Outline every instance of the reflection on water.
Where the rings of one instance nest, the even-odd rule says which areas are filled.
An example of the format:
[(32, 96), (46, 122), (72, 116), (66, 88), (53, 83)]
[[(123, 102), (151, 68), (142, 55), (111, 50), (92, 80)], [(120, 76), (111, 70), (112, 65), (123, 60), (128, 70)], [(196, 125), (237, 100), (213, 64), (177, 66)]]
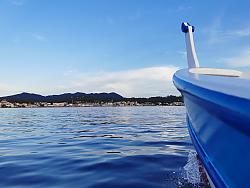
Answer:
[(1, 148), (0, 153), (0, 187), (10, 187), (14, 186), (25, 187), (29, 186), (36, 187), (131, 187), (190, 187), (190, 183), (183, 177), (184, 167), (187, 163), (189, 151), (194, 151), (186, 128), (185, 119), (185, 107), (87, 107), (85, 108), (49, 108), (27, 109), (0, 109), (0, 144)]

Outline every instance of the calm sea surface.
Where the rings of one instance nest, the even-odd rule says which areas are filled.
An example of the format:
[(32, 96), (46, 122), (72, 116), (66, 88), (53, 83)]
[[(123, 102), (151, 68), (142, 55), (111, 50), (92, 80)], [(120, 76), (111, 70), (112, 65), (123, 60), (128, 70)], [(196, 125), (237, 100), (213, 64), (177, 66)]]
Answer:
[(194, 149), (190, 140), (186, 126), (185, 119), (185, 107), (85, 107), (83, 108), (47, 108), (25, 109), (0, 109), (0, 187), (98, 187), (102, 188), (109, 187), (141, 187), (145, 188), (150, 187), (154, 188), (161, 187), (193, 187), (190, 183), (188, 173), (194, 170), (193, 165), (195, 161), (188, 165), (191, 154)]

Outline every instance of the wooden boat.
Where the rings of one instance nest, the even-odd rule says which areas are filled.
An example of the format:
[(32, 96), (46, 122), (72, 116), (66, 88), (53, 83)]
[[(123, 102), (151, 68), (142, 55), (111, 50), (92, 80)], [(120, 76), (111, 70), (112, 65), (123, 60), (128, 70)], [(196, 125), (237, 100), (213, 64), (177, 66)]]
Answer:
[(187, 122), (189, 131), (192, 141), (210, 179), (212, 186), (219, 187), (248, 187), (250, 175), (250, 74), (234, 70), (207, 68), (200, 68), (195, 49), (193, 37), (194, 27), (186, 23), (182, 23), (182, 30), (185, 34), (188, 65), (187, 69), (178, 70), (173, 77), (174, 84), (181, 93), (183, 97), (187, 113)]

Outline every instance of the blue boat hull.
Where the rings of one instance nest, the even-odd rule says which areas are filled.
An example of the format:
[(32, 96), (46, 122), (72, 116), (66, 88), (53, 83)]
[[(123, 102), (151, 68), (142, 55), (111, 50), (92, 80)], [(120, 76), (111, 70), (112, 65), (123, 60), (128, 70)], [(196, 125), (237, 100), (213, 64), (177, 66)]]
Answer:
[[(239, 96), (231, 95), (227, 93), (214, 90), (206, 87), (206, 83), (204, 86), (195, 84), (192, 80), (197, 79), (195, 76), (189, 80), (186, 73), (182, 73), (183, 71), (175, 74), (173, 79), (176, 86), (181, 93), (183, 97), (187, 112), (187, 118), (188, 128), (194, 145), (204, 165), (208, 174), (216, 187), (244, 187), (248, 186), (250, 174), (250, 100)], [(204, 76), (203, 81), (206, 80), (206, 76)]]

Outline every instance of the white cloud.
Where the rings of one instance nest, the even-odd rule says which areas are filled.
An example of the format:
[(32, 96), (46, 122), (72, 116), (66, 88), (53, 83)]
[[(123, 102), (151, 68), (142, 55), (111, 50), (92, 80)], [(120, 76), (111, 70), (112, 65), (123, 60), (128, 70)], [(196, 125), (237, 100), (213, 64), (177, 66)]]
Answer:
[(0, 96), (4, 96), (9, 95), (15, 93), (17, 93), (19, 91), (17, 87), (15, 87), (12, 85), (7, 84), (3, 83), (0, 83)]
[(9, 0), (9, 2), (13, 5), (18, 6), (22, 6), (25, 2), (25, 0)]
[(203, 28), (203, 32), (207, 34), (207, 40), (208, 44), (212, 45), (225, 41), (225, 37), (226, 39), (227, 37), (224, 32), (223, 34), (222, 27), (222, 18), (220, 17), (218, 17), (213, 20), (213, 21), (210, 25), (206, 25), (204, 29)]
[(113, 25), (115, 22), (113, 18), (109, 16), (108, 16), (105, 18), (107, 23), (111, 25)]
[(87, 93), (96, 92), (116, 92), (120, 94), (125, 97), (146, 97), (155, 96), (180, 95), (176, 88), (174, 86), (172, 82), (172, 77), (175, 71), (178, 70), (178, 67), (172, 66), (160, 66), (156, 67), (152, 67), (136, 69), (124, 71), (103, 72), (89, 73), (82, 73), (76, 70), (72, 69), (61, 75), (65, 78), (61, 78), (62, 82), (56, 83), (52, 81), (50, 83), (42, 84), (23, 83), (22, 85), (15, 85), (0, 83), (0, 96), (10, 95), (22, 92), (28, 92), (42, 94), (44, 95), (57, 94), (68, 92), (83, 92)]
[(186, 11), (192, 9), (192, 6), (188, 5), (180, 5), (177, 7), (177, 11)]
[(245, 37), (250, 37), (250, 25), (243, 27), (239, 29), (232, 28), (226, 29), (223, 28), (222, 19), (221, 17), (217, 17), (214, 21), (213, 19), (213, 23), (208, 26), (208, 25), (205, 26), (207, 27), (203, 29), (203, 32), (207, 34), (207, 42), (212, 45), (228, 41), (233, 39), (237, 39)]
[(176, 52), (184, 58), (187, 58), (187, 52), (183, 50), (180, 50)]
[(227, 58), (222, 59), (221, 61), (232, 67), (250, 67), (250, 49), (247, 49), (245, 50), (237, 56), (233, 57)]
[(32, 36), (35, 40), (43, 42), (48, 40), (47, 39), (44, 35), (43, 35), (36, 33), (32, 33)]
[(235, 30), (231, 32), (228, 33), (232, 36), (239, 37), (249, 37), (250, 35), (250, 28), (248, 25), (246, 28), (238, 29), (240, 30)]
[(127, 18), (132, 21), (138, 20), (142, 18), (142, 10), (139, 8), (135, 10), (137, 11), (133, 12), (135, 13), (131, 15)]
[(125, 71), (111, 72), (102, 72), (91, 74), (75, 74), (70, 76), (75, 76), (74, 80), (68, 88), (71, 88), (72, 91), (80, 91), (88, 93), (91, 92), (116, 92), (126, 97), (130, 97), (134, 96), (136, 97), (143, 96), (147, 97), (152, 96), (165, 96), (171, 94), (179, 95), (172, 82), (172, 77), (174, 73), (178, 68), (173, 66), (161, 66), (159, 67), (153, 67), (137, 69)]

